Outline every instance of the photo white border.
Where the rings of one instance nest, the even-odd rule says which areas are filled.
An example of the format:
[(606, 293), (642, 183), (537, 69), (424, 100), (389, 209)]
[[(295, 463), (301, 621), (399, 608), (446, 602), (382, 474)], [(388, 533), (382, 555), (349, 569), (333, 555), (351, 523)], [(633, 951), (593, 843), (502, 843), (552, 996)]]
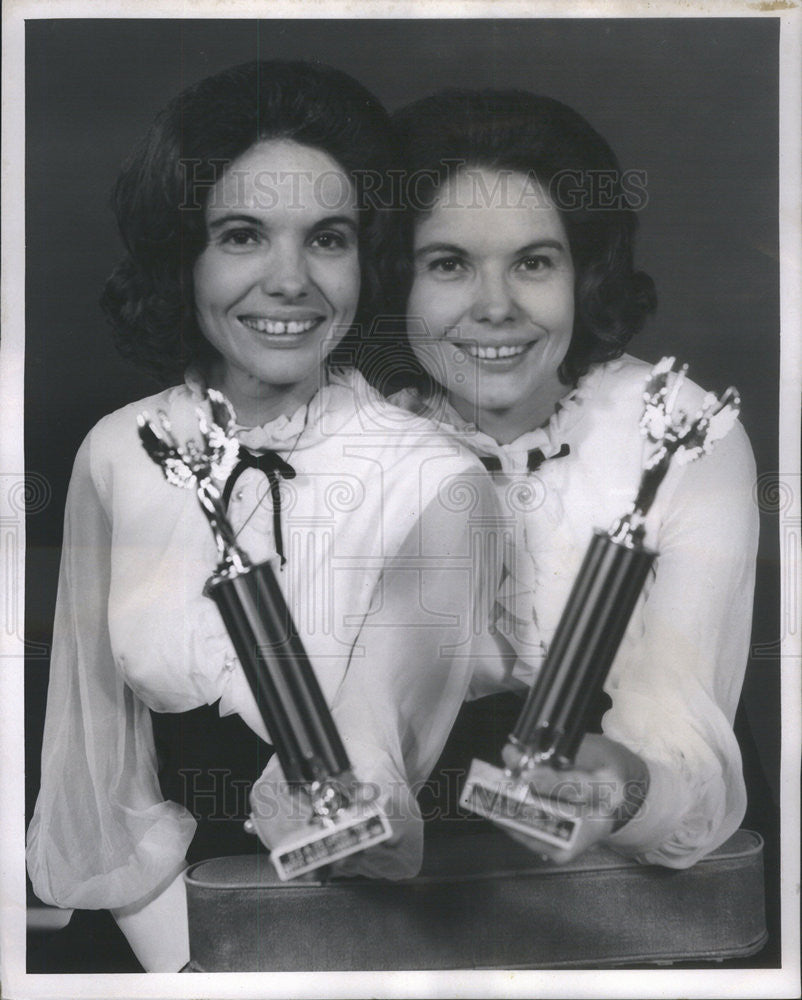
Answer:
[[(570, 5), (554, 0), (276, 0), (210, 0), (117, 2), (110, 0), (6, 0), (3, 5), (2, 202), (2, 351), (0, 355), (0, 472), (23, 477), (24, 260), (24, 19), (55, 18), (436, 18), (521, 17), (534, 18), (779, 17), (781, 24), (780, 148), (781, 370), (780, 403), (780, 463), (784, 487), (792, 490), (792, 504), (784, 514), (800, 523), (799, 405), (802, 368), (800, 345), (802, 276), (800, 129), (802, 118), (802, 18), (797, 0), (749, 2), (702, 0), (692, 7), (684, 0), (660, 0), (656, 2), (587, 0)], [(612, 970), (483, 972), (155, 974), (45, 976), (24, 973), (25, 924), (23, 734), (23, 642), (5, 626), (0, 631), (0, 803), (0, 967), (3, 996), (14, 998), (244, 997), (564, 997), (799, 997), (799, 854), (799, 771), (802, 706), (799, 634), (784, 634), (781, 658), (782, 724), (783, 968), (778, 970)], [(5, 617), (21, 615), (24, 590), (24, 521), (8, 507), (8, 488), (0, 492), (0, 536), (6, 545), (0, 589)], [(784, 609), (800, 609), (800, 586), (793, 555), (780, 549)]]

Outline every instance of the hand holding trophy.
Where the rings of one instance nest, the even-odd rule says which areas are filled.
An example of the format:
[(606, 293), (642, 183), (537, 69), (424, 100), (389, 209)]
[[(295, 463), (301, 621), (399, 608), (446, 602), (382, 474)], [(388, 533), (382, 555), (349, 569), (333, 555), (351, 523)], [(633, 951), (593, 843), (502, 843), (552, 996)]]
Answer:
[[(739, 394), (731, 387), (719, 398), (709, 392), (693, 419), (683, 413), (671, 416), (688, 366), (669, 384), (675, 359), (666, 357), (653, 368), (645, 386), (641, 433), (652, 449), (645, 462), (639, 489), (630, 509), (607, 531), (595, 531), (559, 622), (541, 671), (531, 690), (503, 753), (506, 771), (477, 760), (473, 761), (460, 801), (463, 806), (511, 831), (516, 837), (562, 853), (580, 850), (592, 841), (592, 835), (582, 835), (584, 799), (571, 800), (536, 792), (530, 782), (534, 769), (544, 765), (564, 775), (573, 767), (586, 731), (589, 713), (604, 683), (645, 582), (658, 554), (643, 545), (646, 517), (672, 460), (684, 465), (700, 457), (730, 430), (739, 414)], [(605, 737), (590, 738), (584, 762), (590, 771), (604, 774)], [(637, 796), (627, 803), (631, 814), (638, 804)], [(623, 757), (635, 756), (616, 744)], [(545, 784), (558, 788), (562, 782), (546, 780)], [(625, 773), (628, 762), (624, 759), (618, 773)]]
[[(311, 806), (312, 818), (305, 833), (271, 850), (271, 860), (281, 880), (285, 881), (387, 840), (391, 835), (390, 823), (380, 810), (364, 802), (342, 742), (269, 561), (255, 566), (240, 548), (227, 517), (220, 487), (236, 466), (239, 446), (233, 434), (234, 413), (224, 395), (210, 388), (208, 395), (211, 420), (202, 409), (197, 410), (203, 445), (190, 441), (182, 446), (176, 442), (166, 417), (161, 413), (158, 427), (145, 412), (138, 417), (139, 433), (144, 448), (172, 485), (196, 490), (200, 505), (211, 526), (220, 560), (204, 591), (217, 605), (279, 759), (286, 780)], [(259, 817), (252, 817), (245, 826), (258, 833)]]

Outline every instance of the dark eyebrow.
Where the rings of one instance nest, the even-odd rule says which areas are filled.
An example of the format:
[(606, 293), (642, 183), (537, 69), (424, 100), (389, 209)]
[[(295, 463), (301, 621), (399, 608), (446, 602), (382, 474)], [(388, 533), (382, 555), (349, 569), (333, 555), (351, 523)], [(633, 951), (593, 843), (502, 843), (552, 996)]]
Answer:
[(255, 217), (242, 214), (227, 214), (211, 219), (208, 223), (208, 229), (211, 231), (216, 230), (230, 223), (243, 223), (258, 228), (261, 224), (260, 220)]
[[(444, 253), (456, 256), (469, 256), (466, 250), (457, 245), (443, 242), (434, 242), (423, 246), (413, 253), (416, 259), (432, 253)], [(517, 257), (545, 249), (552, 249), (559, 252), (566, 252), (566, 247), (561, 241), (552, 239), (545, 239), (527, 244), (513, 252), (511, 256)]]
[[(210, 232), (215, 231), (231, 223), (239, 223), (258, 228), (262, 227), (265, 220), (242, 213), (230, 213), (211, 219), (207, 225)], [(356, 221), (347, 216), (337, 215), (322, 218), (314, 222), (310, 228), (316, 230), (335, 225), (344, 225), (355, 233), (359, 230)]]
[(343, 225), (355, 232), (358, 230), (357, 222), (353, 219), (347, 216), (331, 216), (320, 219), (312, 225), (311, 229), (319, 229), (334, 225)]
[(519, 256), (534, 252), (538, 250), (547, 249), (551, 249), (565, 253), (566, 247), (560, 240), (546, 239), (545, 240), (537, 241), (528, 244), (515, 251), (514, 256)]
[(445, 253), (457, 256), (467, 256), (467, 252), (462, 248), (454, 244), (442, 243), (437, 243), (427, 244), (415, 251), (414, 256), (416, 259), (431, 253)]

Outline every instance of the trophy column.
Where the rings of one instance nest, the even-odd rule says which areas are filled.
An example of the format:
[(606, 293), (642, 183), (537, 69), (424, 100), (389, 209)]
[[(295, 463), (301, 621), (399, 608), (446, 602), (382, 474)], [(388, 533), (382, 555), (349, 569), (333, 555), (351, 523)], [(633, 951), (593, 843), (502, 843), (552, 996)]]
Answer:
[(638, 492), (630, 510), (607, 532), (596, 530), (568, 598), (543, 665), (508, 741), (522, 754), (515, 771), (504, 770), (474, 759), (460, 801), (465, 808), (543, 843), (568, 849), (574, 845), (582, 820), (573, 807), (532, 793), (523, 776), (529, 764), (542, 764), (558, 769), (571, 767), (586, 731), (589, 711), (605, 681), (646, 580), (659, 554), (643, 546), (644, 521), (672, 459), (685, 464), (712, 450), (713, 444), (727, 433), (737, 418), (739, 401), (736, 390), (730, 388), (719, 399), (709, 393), (699, 413), (692, 420), (683, 413), (673, 420), (671, 414), (686, 368), (668, 385), (674, 358), (666, 358), (653, 368), (644, 391), (644, 411), (640, 424), (642, 435), (654, 447), (644, 467)]
[(263, 563), (242, 574), (210, 579), (205, 592), (217, 605), (269, 732), (275, 744), (286, 780), (295, 784), (310, 784), (349, 771), (350, 764), (341, 740), (269, 563)]

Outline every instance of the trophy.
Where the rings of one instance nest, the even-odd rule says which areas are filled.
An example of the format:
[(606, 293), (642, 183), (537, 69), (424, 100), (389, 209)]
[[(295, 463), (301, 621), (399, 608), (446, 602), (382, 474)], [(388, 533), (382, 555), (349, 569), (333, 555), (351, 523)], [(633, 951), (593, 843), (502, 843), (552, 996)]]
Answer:
[[(387, 840), (392, 835), (388, 819), (377, 807), (355, 801), (359, 792), (341, 739), (269, 561), (254, 566), (239, 545), (227, 517), (220, 487), (236, 466), (240, 444), (233, 435), (235, 413), (222, 393), (209, 389), (210, 420), (200, 407), (197, 412), (203, 446), (192, 440), (181, 446), (176, 442), (166, 415), (161, 411), (157, 427), (145, 412), (138, 416), (139, 433), (143, 446), (171, 485), (196, 490), (200, 505), (212, 529), (220, 561), (203, 592), (216, 603), (250, 686), (289, 785), (310, 802), (313, 816), (304, 834), (272, 849), (270, 857), (280, 879), (285, 881)], [(254, 830), (252, 818), (245, 827)]]
[(594, 533), (540, 671), (508, 741), (522, 754), (516, 768), (504, 770), (479, 760), (473, 760), (460, 801), (464, 808), (546, 844), (567, 849), (574, 844), (581, 825), (574, 803), (562, 802), (532, 792), (522, 774), (531, 764), (546, 764), (558, 770), (571, 767), (587, 727), (588, 716), (601, 690), (657, 553), (643, 546), (646, 516), (672, 461), (685, 465), (712, 450), (714, 443), (726, 435), (738, 417), (740, 399), (734, 387), (726, 390), (720, 398), (708, 392), (698, 413), (692, 419), (683, 413), (671, 417), (688, 365), (682, 367), (670, 387), (669, 380), (675, 358), (663, 358), (652, 370), (645, 385), (641, 433), (652, 449), (645, 462), (637, 495), (629, 510), (606, 532), (598, 530)]

